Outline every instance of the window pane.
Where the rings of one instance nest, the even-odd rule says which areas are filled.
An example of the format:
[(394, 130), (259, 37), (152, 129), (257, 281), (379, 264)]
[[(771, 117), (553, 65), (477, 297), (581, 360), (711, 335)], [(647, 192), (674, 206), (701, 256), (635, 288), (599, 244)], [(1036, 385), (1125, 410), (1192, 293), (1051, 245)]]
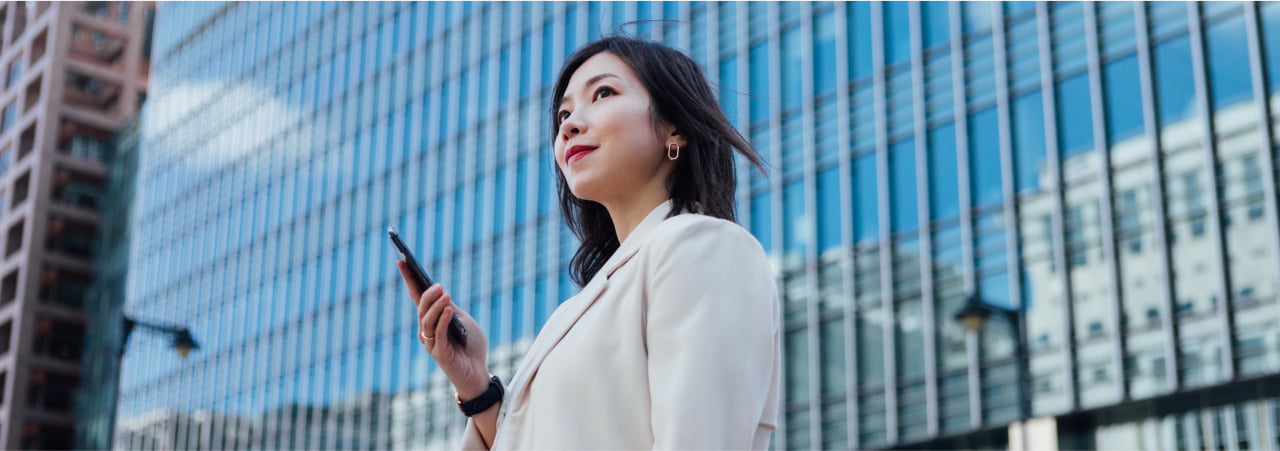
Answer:
[(576, 49), (578, 45), (576, 41), (578, 26), (578, 6), (570, 3), (564, 14), (565, 23), (563, 25), (564, 33), (563, 42), (564, 46), (563, 55), (567, 56), (573, 53)]
[(883, 310), (878, 307), (861, 313), (858, 319), (858, 365), (859, 385), (863, 387), (882, 385), (884, 381), (884, 365)]
[(923, 377), (925, 365), (924, 358), (924, 341), (922, 329), (923, 319), (922, 307), (920, 299), (917, 298), (902, 302), (896, 308), (897, 319), (896, 323), (898, 352), (897, 359), (902, 378), (908, 378)]
[(824, 321), (821, 325), (821, 338), (820, 342), (821, 352), (822, 382), (822, 391), (823, 395), (844, 393), (846, 389), (846, 371), (844, 349), (845, 334), (843, 321), (839, 320)]
[(1208, 48), (1206, 52), (1209, 76), (1209, 83), (1212, 94), (1213, 108), (1219, 110), (1227, 106), (1250, 99), (1252, 86), (1249, 58), (1243, 16), (1238, 16), (1219, 22), (1209, 27), (1206, 36)]
[(789, 331), (786, 335), (785, 345), (786, 349), (786, 361), (787, 375), (786, 382), (787, 388), (786, 393), (788, 402), (805, 402), (809, 401), (808, 352), (806, 330), (801, 328)]
[(935, 220), (954, 216), (959, 214), (959, 191), (955, 142), (955, 128), (953, 123), (949, 123), (928, 132), (929, 186), (929, 195), (931, 219)]
[(824, 170), (818, 174), (817, 182), (818, 208), (817, 215), (818, 225), (818, 245), (820, 254), (841, 244), (841, 234), (842, 228), (840, 212), (840, 179), (839, 166)]
[(750, 55), (751, 123), (766, 119), (769, 114), (769, 100), (770, 94), (768, 50), (767, 43), (761, 43), (751, 48)]
[(798, 27), (783, 32), (781, 37), (782, 57), (781, 75), (783, 110), (787, 111), (800, 106), (802, 93), (801, 75), (801, 56), (802, 50), (799, 29)]
[(784, 238), (786, 245), (786, 253), (788, 258), (804, 258), (811, 238), (810, 226), (812, 225), (812, 218), (805, 210), (804, 184), (802, 179), (787, 184), (784, 188), (784, 200), (783, 204), (784, 212)]
[(854, 2), (846, 4), (848, 17), (847, 21), (849, 57), (849, 73), (851, 79), (856, 80), (871, 75), (872, 64), (871, 59), (871, 38), (870, 33), (871, 25), (870, 2)]
[(1045, 158), (1045, 136), (1042, 99), (1040, 91), (1035, 91), (1015, 99), (1012, 109), (1013, 135), (1013, 149), (1015, 157), (1015, 176), (1018, 193), (1034, 192), (1047, 187), (1047, 181), (1041, 182), (1041, 176), (1048, 177), (1047, 170), (1044, 166)]
[(834, 15), (834, 11), (828, 11), (814, 19), (815, 34), (814, 39), (814, 82), (816, 94), (820, 96), (834, 90), (836, 79), (835, 68), (836, 56)]
[(1090, 91), (1087, 73), (1082, 73), (1069, 79), (1059, 82), (1056, 88), (1058, 135), (1058, 141), (1061, 155), (1064, 161), (1071, 156), (1091, 150), (1093, 146), (1093, 135), (1091, 113)]
[(551, 84), (555, 75), (555, 71), (559, 68), (560, 62), (553, 60), (555, 38), (556, 30), (554, 20), (544, 23), (542, 33), (541, 57), (542, 71), (538, 86), (545, 86)]
[(751, 202), (751, 230), (761, 244), (766, 253), (772, 251), (771, 241), (772, 235), (770, 225), (772, 221), (771, 206), (771, 201), (768, 191), (755, 196)]
[(912, 229), (918, 225), (918, 197), (916, 188), (915, 167), (915, 141), (910, 139), (893, 144), (890, 151), (891, 192), (892, 226), (892, 231), (896, 233)]
[(875, 239), (878, 235), (878, 224), (876, 168), (876, 157), (874, 153), (863, 155), (857, 159), (854, 178), (857, 188), (855, 199), (855, 240), (860, 242), (866, 239)]
[(950, 33), (949, 2), (936, 1), (938, 2), (922, 2), (921, 7), (924, 45), (926, 49), (942, 44), (949, 41)]
[(962, 8), (963, 30), (966, 33), (990, 29), (992, 17), (992, 2), (980, 1), (962, 3)]
[(1267, 73), (1267, 80), (1272, 92), (1280, 91), (1280, 3), (1267, 2), (1259, 5), (1263, 24), (1261, 31), (1264, 42)]
[(995, 108), (989, 108), (969, 116), (969, 143), (971, 184), (970, 188), (975, 207), (998, 203), (1002, 200), (1000, 161), (998, 135), (997, 116)]
[(1136, 54), (1106, 64), (1104, 71), (1106, 120), (1108, 144), (1115, 144), (1125, 139), (1142, 133), (1143, 125), (1142, 99), (1138, 76), (1138, 62)]
[(1163, 128), (1193, 116), (1194, 110), (1195, 89), (1191, 71), (1191, 62), (1189, 38), (1184, 35), (1158, 45), (1154, 52), (1155, 61), (1154, 65), (1159, 125)]
[(531, 67), (531, 63), (533, 55), (531, 54), (532, 50), (531, 42), (532, 36), (526, 33), (521, 39), (520, 56), (520, 67), (526, 69), (520, 71), (519, 91), (521, 100), (529, 95), (531, 86), (530, 77), (530, 72), (527, 68)]
[(883, 17), (885, 48), (885, 64), (889, 65), (906, 60), (910, 57), (910, 39), (909, 26), (908, 3), (904, 1), (894, 1), (890, 2), (883, 2)]
[(720, 101), (726, 115), (737, 126), (739, 114), (738, 100), (740, 95), (737, 82), (738, 76), (737, 57), (735, 56), (726, 59), (720, 63), (720, 68), (719, 72), (720, 80)]

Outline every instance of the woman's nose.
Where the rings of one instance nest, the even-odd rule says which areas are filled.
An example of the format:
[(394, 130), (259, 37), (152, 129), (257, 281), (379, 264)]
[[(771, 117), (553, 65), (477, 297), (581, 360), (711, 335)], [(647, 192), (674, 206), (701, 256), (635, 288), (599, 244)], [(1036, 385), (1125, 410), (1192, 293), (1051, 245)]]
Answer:
[(579, 120), (578, 115), (572, 113), (561, 123), (561, 132), (566, 140), (583, 133), (585, 129), (585, 125)]

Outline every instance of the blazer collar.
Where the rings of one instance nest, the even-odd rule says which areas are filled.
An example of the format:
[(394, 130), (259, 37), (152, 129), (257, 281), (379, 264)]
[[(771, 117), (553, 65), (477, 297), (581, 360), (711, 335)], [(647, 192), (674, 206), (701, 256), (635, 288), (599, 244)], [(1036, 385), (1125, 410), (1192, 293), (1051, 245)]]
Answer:
[(665, 219), (671, 210), (671, 201), (667, 200), (652, 210), (579, 293), (560, 305), (538, 334), (508, 387), (508, 403), (504, 402), (504, 410), (510, 407), (518, 410), (527, 391), (528, 383), (536, 374), (543, 360), (580, 318), (606, 290), (609, 277), (633, 257), (648, 239), (655, 228)]
[(651, 233), (662, 221), (666, 219), (672, 208), (672, 200), (667, 200), (657, 206), (643, 219), (609, 259), (605, 263), (595, 277), (599, 278), (602, 273), (607, 279), (634, 255), (644, 244)]

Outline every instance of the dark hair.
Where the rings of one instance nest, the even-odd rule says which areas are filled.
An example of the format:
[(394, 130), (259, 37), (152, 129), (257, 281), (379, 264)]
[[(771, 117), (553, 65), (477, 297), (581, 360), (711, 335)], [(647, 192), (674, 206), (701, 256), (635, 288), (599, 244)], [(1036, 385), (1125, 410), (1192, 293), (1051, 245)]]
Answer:
[[(763, 172), (761, 159), (748, 142), (732, 125), (719, 105), (707, 80), (696, 62), (679, 51), (661, 44), (613, 35), (585, 45), (568, 58), (558, 77), (552, 97), (550, 116), (553, 137), (559, 132), (560, 119), (556, 113), (571, 76), (587, 60), (598, 53), (607, 52), (619, 58), (637, 75), (651, 96), (650, 116), (653, 124), (672, 124), (687, 141), (667, 182), (673, 203), (670, 216), (690, 212), (735, 221), (735, 195), (736, 181), (733, 158), (734, 149)], [(570, 276), (580, 287), (588, 282), (620, 246), (612, 220), (604, 206), (596, 202), (577, 198), (571, 192), (560, 168), (556, 164), (557, 186), (562, 213), (569, 229), (582, 241), (570, 264)]]

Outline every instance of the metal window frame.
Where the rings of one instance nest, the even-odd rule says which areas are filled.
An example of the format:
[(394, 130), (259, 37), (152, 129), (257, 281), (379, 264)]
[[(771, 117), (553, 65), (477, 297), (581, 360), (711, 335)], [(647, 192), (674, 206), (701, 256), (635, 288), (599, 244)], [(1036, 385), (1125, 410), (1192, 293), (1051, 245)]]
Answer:
[[(769, 63), (768, 95), (769, 113), (767, 120), (769, 132), (769, 156), (775, 162), (783, 161), (781, 129), (781, 43), (780, 16), (778, 4), (771, 1), (764, 6), (768, 12), (766, 34), (764, 39)], [(783, 196), (778, 194), (783, 192), (783, 171), (779, 164), (769, 168), (769, 195), (771, 219), (769, 233), (771, 242), (775, 244), (775, 256), (778, 244), (785, 246), (784, 236), (782, 226), (785, 221), (783, 209)], [(786, 422), (786, 406), (784, 401), (782, 408), (782, 420), (779, 429), (784, 433), (775, 439), (775, 446), (779, 449), (787, 449), (787, 436), (800, 431), (791, 431)], [(774, 276), (785, 305), (786, 287), (785, 280), (780, 271)], [(788, 361), (785, 343), (787, 330), (783, 323), (782, 362)], [(788, 385), (787, 372), (783, 371), (781, 377), (784, 390)], [(750, 47), (750, 31), (745, 29), (747, 35), (743, 41)], [(739, 13), (746, 17), (747, 5), (742, 5)]]
[(914, 176), (916, 180), (919, 252), (920, 290), (924, 360), (925, 421), (927, 438), (937, 437), (940, 429), (938, 394), (937, 347), (937, 321), (933, 265), (932, 220), (930, 213), (930, 200), (928, 167), (930, 163), (927, 138), (926, 92), (923, 47), (923, 12), (920, 2), (915, 1), (908, 3), (908, 16), (910, 43), (910, 67), (912, 80), (913, 132), (915, 160)]
[[(822, 294), (819, 285), (819, 249), (817, 244), (818, 224), (815, 220), (807, 223), (807, 233), (812, 238), (805, 243), (807, 257), (804, 262), (804, 277), (810, 293), (806, 307), (806, 339), (809, 350), (808, 368), (809, 384), (809, 423), (810, 447), (822, 447), (822, 373), (819, 306)], [(812, 51), (800, 53), (801, 108), (803, 171), (803, 194), (805, 211), (816, 219), (817, 205), (816, 159), (815, 125), (814, 82), (814, 59)], [(797, 6), (801, 8), (799, 30), (802, 49), (813, 49), (813, 3), (806, 2)]]
[(1208, 224), (1206, 234), (1214, 240), (1211, 270), (1222, 275), (1215, 287), (1215, 295), (1221, 300), (1216, 305), (1222, 352), (1220, 357), (1222, 368), (1220, 380), (1227, 381), (1234, 379), (1236, 374), (1234, 344), (1235, 329), (1232, 312), (1234, 303), (1229, 295), (1230, 275), (1226, 261), (1225, 237), (1222, 228), (1220, 193), (1221, 185), (1217, 172), (1217, 147), (1213, 117), (1213, 110), (1210, 100), (1203, 22), (1198, 3), (1187, 3), (1189, 33), (1191, 44), (1192, 71), (1196, 90), (1195, 106), (1203, 133), (1201, 147), (1207, 182), (1205, 193)]
[[(1058, 327), (1062, 328), (1064, 338), (1062, 344), (1065, 390), (1068, 397), (1068, 412), (1079, 409), (1078, 377), (1074, 329), (1074, 310), (1070, 299), (1071, 287), (1070, 273), (1065, 248), (1064, 212), (1065, 204), (1060, 154), (1057, 141), (1057, 117), (1055, 109), (1057, 102), (1054, 80), (1052, 47), (1051, 43), (1052, 33), (1049, 17), (1049, 5), (1038, 2), (1036, 9), (1038, 32), (1042, 102), (1045, 130), (1046, 158), (1054, 184), (1047, 192), (1053, 199), (1052, 225), (1053, 257), (1056, 267), (1060, 269), (1057, 273), (1060, 282), (1064, 288), (1061, 293), (1062, 317)], [(1036, 411), (1032, 402), (1032, 412)]]
[[(964, 40), (961, 4), (952, 1), (949, 8), (950, 41), (953, 106), (955, 121), (955, 137), (957, 157), (958, 183), (961, 187), (959, 197), (962, 274), (963, 284), (965, 292), (974, 292), (977, 286), (974, 262), (972, 197), (970, 176), (971, 172), (968, 144), (967, 87), (964, 68)], [(981, 398), (979, 341), (977, 332), (966, 331), (966, 352), (969, 400), (970, 429), (979, 429), (982, 425), (982, 402)]]
[(1175, 318), (1176, 302), (1173, 294), (1175, 288), (1171, 279), (1173, 268), (1169, 252), (1166, 195), (1163, 180), (1164, 167), (1161, 149), (1163, 145), (1158, 121), (1155, 95), (1153, 57), (1146, 3), (1134, 3), (1134, 9), (1136, 46), (1139, 65), (1139, 80), (1142, 93), (1144, 137), (1152, 143), (1149, 153), (1152, 188), (1151, 204), (1156, 242), (1155, 250), (1160, 258), (1159, 274), (1162, 299), (1159, 304), (1162, 336), (1164, 336), (1165, 372), (1169, 381), (1163, 393), (1172, 392), (1182, 388), (1177, 340), (1179, 335), (1179, 325)]
[(890, 185), (889, 181), (888, 124), (884, 39), (884, 5), (880, 1), (870, 4), (874, 109), (875, 113), (875, 144), (877, 183), (878, 244), (880, 270), (881, 324), (884, 355), (885, 442), (890, 445), (898, 443), (897, 399), (896, 342), (895, 329), (892, 325), (896, 311), (894, 302), (892, 254), (895, 243), (892, 237)]
[(1129, 392), (1123, 359), (1126, 354), (1128, 338), (1123, 329), (1119, 273), (1118, 256), (1114, 227), (1113, 183), (1110, 154), (1106, 130), (1102, 73), (1097, 4), (1085, 3), (1083, 15), (1088, 76), (1090, 87), (1091, 110), (1094, 144), (1098, 167), (1097, 182), (1100, 186), (1099, 219), (1101, 230), (1100, 244), (1107, 273), (1108, 303), (1109, 311), (1106, 319), (1110, 324), (1114, 339), (1111, 343), (1111, 383), (1117, 389), (1115, 402), (1129, 399)]
[[(1246, 2), (1243, 6), (1251, 70), (1251, 80), (1253, 87), (1253, 97), (1258, 117), (1259, 136), (1261, 145), (1259, 158), (1264, 186), (1271, 189), (1264, 189), (1264, 214), (1272, 237), (1280, 236), (1280, 215), (1277, 198), (1276, 164), (1273, 141), (1266, 79), (1263, 68), (1265, 63), (1263, 55), (1259, 7), (1256, 2)], [(1280, 280), (1280, 240), (1272, 240), (1270, 250), (1276, 261), (1276, 272), (1272, 274), (1273, 280)], [(1272, 61), (1271, 64), (1280, 64), (1280, 61)]]
[(845, 402), (846, 406), (846, 437), (849, 448), (858, 449), (860, 440), (858, 393), (858, 360), (857, 343), (855, 266), (853, 226), (853, 194), (852, 165), (850, 98), (848, 63), (848, 35), (849, 31), (847, 3), (837, 2), (834, 6), (834, 28), (837, 38), (835, 42), (837, 133), (839, 146), (840, 196), (841, 201), (840, 218), (842, 245), (841, 254), (842, 290), (848, 301), (844, 304), (842, 323), (844, 334), (844, 351), (846, 378)]

